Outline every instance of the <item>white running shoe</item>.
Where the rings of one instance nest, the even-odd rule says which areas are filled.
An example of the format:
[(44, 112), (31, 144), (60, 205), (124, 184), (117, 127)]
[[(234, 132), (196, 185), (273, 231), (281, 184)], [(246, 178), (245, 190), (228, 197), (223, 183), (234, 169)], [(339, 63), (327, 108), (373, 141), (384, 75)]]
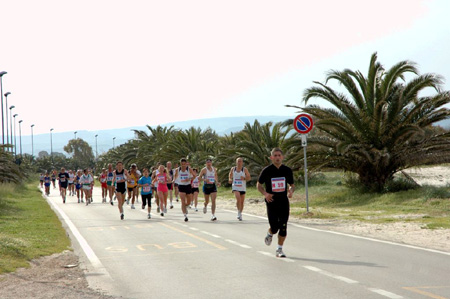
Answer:
[(282, 248), (278, 248), (276, 251), (276, 257), (283, 258), (284, 258), (287, 256), (283, 253)]
[(198, 212), (198, 208), (195, 208), (195, 212)]
[(131, 209), (135, 209), (135, 207), (133, 203), (131, 206)]
[(268, 233), (267, 234), (265, 238), (265, 244), (268, 246), (270, 246), (272, 242), (273, 235), (272, 235)]
[(203, 211), (204, 214), (208, 213), (207, 212), (207, 208), (208, 207), (204, 206)]
[(211, 221), (215, 221), (218, 219), (213, 215), (212, 214)]
[(149, 212), (148, 216), (148, 219), (151, 219), (151, 214)]

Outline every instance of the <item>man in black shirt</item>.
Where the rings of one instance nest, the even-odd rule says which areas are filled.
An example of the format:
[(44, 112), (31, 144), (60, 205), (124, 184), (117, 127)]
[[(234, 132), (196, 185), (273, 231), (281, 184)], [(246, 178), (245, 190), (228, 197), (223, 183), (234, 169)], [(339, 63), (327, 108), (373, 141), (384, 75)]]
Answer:
[(63, 201), (64, 204), (66, 200), (66, 191), (68, 184), (69, 175), (65, 170), (65, 168), (61, 168), (61, 172), (59, 173), (58, 178), (60, 184), (61, 190), (61, 194)]
[(272, 236), (278, 232), (278, 246), (276, 252), (276, 257), (286, 257), (282, 249), (287, 233), (287, 224), (289, 217), (289, 198), (291, 198), (295, 189), (292, 169), (282, 164), (284, 158), (282, 150), (279, 148), (274, 148), (271, 152), (271, 156), (272, 164), (263, 169), (258, 179), (257, 186), (258, 190), (264, 195), (266, 203), (269, 223), (270, 227), (265, 238), (265, 244), (269, 246), (272, 241)]

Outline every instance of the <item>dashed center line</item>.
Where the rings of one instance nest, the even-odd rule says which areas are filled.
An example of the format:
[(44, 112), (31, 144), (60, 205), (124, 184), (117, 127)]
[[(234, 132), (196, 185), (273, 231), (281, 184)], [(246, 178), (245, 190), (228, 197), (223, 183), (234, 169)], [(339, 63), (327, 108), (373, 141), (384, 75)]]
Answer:
[(404, 298), (401, 296), (381, 289), (370, 288), (368, 289), (373, 292), (389, 298), (393, 299), (397, 299)]
[(204, 231), (200, 231), (201, 233), (217, 238), (221, 238), (221, 236), (214, 234)]
[(225, 239), (225, 241), (230, 243), (234, 245), (235, 245), (248, 249), (252, 248), (251, 247), (247, 245), (238, 243), (238, 242), (228, 239)]
[(307, 269), (321, 274), (326, 276), (331, 277), (338, 280), (351, 284), (355, 284), (359, 283), (359, 282), (345, 277), (336, 275), (313, 266), (302, 266)]

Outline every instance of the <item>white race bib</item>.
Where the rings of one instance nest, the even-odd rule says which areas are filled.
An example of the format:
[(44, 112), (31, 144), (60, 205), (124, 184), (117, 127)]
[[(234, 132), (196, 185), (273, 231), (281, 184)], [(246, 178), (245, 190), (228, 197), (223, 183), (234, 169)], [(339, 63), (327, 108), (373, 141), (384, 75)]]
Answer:
[(273, 178), (271, 179), (272, 187), (272, 192), (285, 192), (286, 188), (286, 182), (284, 177), (279, 177), (281, 178)]
[(151, 187), (149, 186), (143, 186), (143, 192), (147, 193), (151, 191)]
[(243, 187), (243, 180), (241, 179), (235, 179), (234, 182), (234, 186), (237, 187)]
[(215, 182), (215, 176), (208, 176), (207, 178), (210, 182), (211, 184)]

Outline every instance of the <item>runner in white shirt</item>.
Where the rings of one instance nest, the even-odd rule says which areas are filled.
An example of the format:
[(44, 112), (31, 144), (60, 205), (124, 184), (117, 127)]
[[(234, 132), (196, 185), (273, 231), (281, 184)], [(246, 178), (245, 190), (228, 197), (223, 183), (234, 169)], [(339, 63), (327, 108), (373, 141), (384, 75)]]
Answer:
[(182, 158), (180, 161), (181, 166), (175, 170), (174, 178), (178, 183), (178, 187), (181, 201), (181, 205), (182, 211), (184, 215), (184, 221), (187, 222), (188, 220), (187, 213), (187, 208), (190, 204), (191, 199), (192, 195), (191, 180), (194, 176), (193, 169), (189, 167), (186, 159)]
[(209, 198), (211, 197), (211, 201), (212, 203), (211, 208), (212, 214), (211, 221), (216, 221), (217, 219), (215, 215), (217, 191), (217, 187), (220, 187), (220, 182), (218, 182), (218, 178), (217, 171), (212, 165), (212, 160), (207, 158), (206, 163), (206, 167), (203, 168), (200, 173), (199, 176), (200, 181), (204, 181), (203, 190), (205, 201), (203, 210), (203, 214), (207, 212), (207, 206), (209, 202)]
[(83, 174), (80, 179), (80, 184), (82, 185), (82, 189), (85, 195), (86, 199), (86, 205), (87, 205), (92, 202), (92, 195), (91, 190), (92, 192), (92, 187), (94, 180), (92, 176), (88, 173), (88, 169), (84, 169), (83, 172)]
[(194, 203), (195, 211), (198, 212), (198, 207), (197, 209), (199, 190), (199, 186), (200, 184), (198, 176), (198, 171), (195, 167), (193, 170), (194, 176), (192, 179), (191, 185), (192, 189), (192, 197), (193, 195), (192, 202)]
[(243, 165), (243, 158), (236, 158), (236, 166), (231, 168), (229, 175), (229, 181), (232, 185), (232, 191), (236, 198), (236, 205), (238, 212), (237, 219), (242, 222), (242, 213), (244, 205), (245, 196), (246, 190), (246, 182), (250, 180), (251, 178), (250, 174), (247, 169)]

